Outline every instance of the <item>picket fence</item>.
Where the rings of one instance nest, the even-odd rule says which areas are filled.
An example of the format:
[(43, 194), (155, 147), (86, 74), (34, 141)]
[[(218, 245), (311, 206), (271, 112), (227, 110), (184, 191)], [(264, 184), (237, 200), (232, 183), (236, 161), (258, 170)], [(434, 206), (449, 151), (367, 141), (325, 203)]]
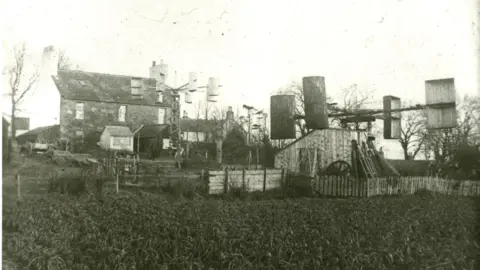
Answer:
[(408, 194), (414, 194), (419, 191), (426, 190), (447, 195), (470, 196), (480, 196), (480, 181), (466, 181), (451, 180), (434, 177), (382, 177), (370, 179), (357, 179), (349, 177), (329, 176), (316, 176), (312, 182), (312, 187), (316, 194), (322, 196), (352, 196), (367, 197), (381, 195)]

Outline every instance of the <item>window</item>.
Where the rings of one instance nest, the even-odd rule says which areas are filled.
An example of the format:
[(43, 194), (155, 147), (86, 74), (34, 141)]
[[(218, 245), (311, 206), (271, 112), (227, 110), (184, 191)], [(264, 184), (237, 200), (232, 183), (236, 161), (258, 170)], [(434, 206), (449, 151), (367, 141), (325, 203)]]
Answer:
[(127, 121), (126, 120), (126, 107), (125, 105), (121, 105), (118, 110), (118, 121), (123, 122)]
[(158, 103), (162, 103), (163, 101), (163, 96), (162, 92), (157, 92), (157, 101)]
[(165, 120), (165, 109), (163, 108), (159, 108), (158, 111), (158, 124), (164, 124)]
[(76, 119), (78, 119), (83, 120), (84, 118), (84, 103), (76, 103)]
[(142, 92), (143, 86), (143, 82), (141, 79), (137, 78), (131, 78), (131, 91), (132, 99), (143, 99), (143, 90)]
[(141, 89), (140, 87), (136, 87), (132, 86), (132, 95), (141, 95)]
[(113, 137), (113, 145), (116, 146), (131, 146), (131, 138), (127, 137)]

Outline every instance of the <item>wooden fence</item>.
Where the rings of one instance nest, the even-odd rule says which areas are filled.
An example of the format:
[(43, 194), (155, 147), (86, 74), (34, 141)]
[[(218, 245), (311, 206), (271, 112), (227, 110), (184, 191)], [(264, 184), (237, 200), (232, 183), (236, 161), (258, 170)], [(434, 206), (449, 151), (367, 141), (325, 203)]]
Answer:
[(363, 179), (357, 179), (350, 177), (343, 177), (331, 176), (327, 177), (323, 176), (316, 176), (312, 182), (312, 188), (315, 194), (321, 196), (343, 196), (364, 197), (368, 196), (368, 184), (367, 180)]
[(245, 190), (250, 192), (255, 191), (264, 191), (274, 189), (281, 187), (285, 177), (285, 170), (281, 169), (272, 169), (250, 170), (234, 170), (227, 169), (220, 171), (209, 171), (209, 194), (217, 194), (226, 193), (233, 188), (242, 188)]
[(424, 190), (450, 195), (467, 196), (480, 196), (480, 181), (464, 181), (450, 180), (434, 177), (383, 177), (365, 180), (357, 179), (349, 177), (325, 176), (316, 176), (312, 183), (312, 187), (316, 194), (322, 196), (357, 196), (366, 197), (380, 195), (409, 194), (415, 194), (417, 191)]

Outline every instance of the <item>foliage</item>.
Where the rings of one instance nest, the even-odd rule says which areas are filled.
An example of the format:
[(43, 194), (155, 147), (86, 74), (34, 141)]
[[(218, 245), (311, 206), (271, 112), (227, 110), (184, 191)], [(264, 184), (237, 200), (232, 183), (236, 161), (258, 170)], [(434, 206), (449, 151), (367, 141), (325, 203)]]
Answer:
[(475, 174), (477, 174), (477, 177), (480, 177), (480, 148), (466, 144), (462, 144), (455, 150), (454, 155), (454, 161), (456, 162), (458, 170), (462, 171), (465, 175), (465, 179), (471, 178)]
[(17, 268), (44, 269), (217, 269), (225, 268), (242, 269), (399, 269), (454, 267), (461, 269), (474, 269), (473, 261), (480, 250), (476, 241), (476, 212), (470, 199), (444, 196), (412, 196), (345, 200), (323, 199), (267, 200), (230, 200), (226, 201), (210, 199), (178, 200), (170, 202), (163, 198), (146, 193), (123, 193), (117, 196), (105, 196), (102, 204), (85, 196), (75, 200), (63, 195), (36, 196), (26, 197), (22, 204), (3, 207), (3, 236), (4, 266), (16, 264)]
[(386, 160), (403, 176), (426, 176), (428, 175), (429, 163), (431, 162), (424, 160)]
[(234, 128), (226, 137), (222, 145), (223, 158), (223, 162), (229, 164), (236, 164), (243, 161), (247, 159), (248, 155), (248, 147), (245, 140), (244, 132), (238, 128)]

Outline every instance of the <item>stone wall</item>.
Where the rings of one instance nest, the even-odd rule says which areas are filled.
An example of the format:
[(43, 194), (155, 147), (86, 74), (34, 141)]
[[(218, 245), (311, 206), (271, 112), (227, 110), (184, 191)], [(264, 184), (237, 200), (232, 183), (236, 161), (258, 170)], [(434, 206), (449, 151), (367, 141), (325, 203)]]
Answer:
[[(62, 98), (60, 106), (60, 126), (61, 138), (70, 139), (77, 138), (76, 131), (83, 131), (84, 137), (100, 136), (103, 129), (106, 125), (128, 126), (133, 133), (138, 128), (143, 124), (158, 124), (158, 109), (163, 107), (157, 106), (124, 104), (90, 101), (82, 101), (68, 100)], [(84, 120), (76, 119), (76, 102), (84, 102)], [(118, 121), (118, 110), (120, 105), (126, 105), (126, 111), (125, 122)], [(165, 108), (165, 118), (164, 123), (168, 123), (170, 116), (170, 108)]]

